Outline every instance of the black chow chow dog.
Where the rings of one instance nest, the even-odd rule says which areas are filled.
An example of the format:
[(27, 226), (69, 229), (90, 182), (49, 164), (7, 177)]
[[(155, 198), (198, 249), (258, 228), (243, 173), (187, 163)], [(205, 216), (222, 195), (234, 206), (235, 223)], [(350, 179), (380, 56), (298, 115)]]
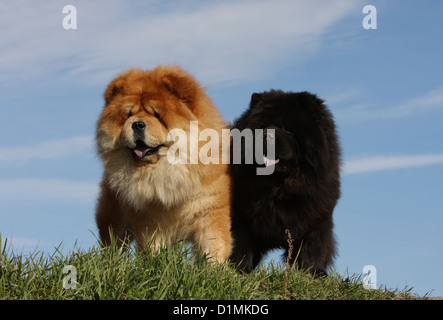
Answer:
[[(275, 248), (284, 248), (287, 259), (289, 247), (287, 229), (293, 241), (293, 252), (289, 259), (290, 264), (296, 262), (299, 267), (317, 275), (325, 275), (332, 262), (336, 251), (333, 230), (333, 210), (340, 196), (340, 149), (333, 116), (321, 100), (314, 95), (307, 92), (296, 93), (273, 90), (261, 94), (253, 93), (249, 109), (234, 122), (233, 127), (241, 132), (245, 129), (262, 129), (264, 142), (271, 137), (275, 144), (275, 155), (270, 160), (264, 149), (263, 159), (256, 159), (251, 165), (244, 162), (249, 146), (242, 147), (242, 164), (231, 163), (233, 183), (232, 214), (232, 232), (234, 239), (234, 248), (230, 258), (245, 271), (250, 272), (258, 265), (263, 255), (269, 250)], [(272, 174), (257, 174), (257, 167), (274, 166)], [(258, 137), (254, 135), (254, 146)], [(237, 150), (231, 150), (231, 154)]]

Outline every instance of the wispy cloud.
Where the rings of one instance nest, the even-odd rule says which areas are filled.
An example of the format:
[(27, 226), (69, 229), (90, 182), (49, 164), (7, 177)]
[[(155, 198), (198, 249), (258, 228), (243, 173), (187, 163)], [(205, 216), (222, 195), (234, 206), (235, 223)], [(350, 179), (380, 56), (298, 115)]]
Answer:
[(352, 122), (358, 122), (372, 120), (383, 120), (401, 118), (416, 115), (426, 114), (435, 110), (439, 110), (443, 109), (443, 86), (427, 92), (422, 95), (412, 99), (398, 103), (392, 106), (386, 106), (382, 108), (370, 102), (366, 101), (359, 103), (347, 108), (337, 109), (335, 113), (336, 117), (339, 121)]
[(98, 182), (92, 181), (75, 181), (52, 179), (8, 179), (6, 180), (0, 180), (0, 202), (22, 202), (45, 201), (61, 201), (81, 203), (93, 203), (98, 195)]
[(342, 173), (346, 175), (364, 173), (387, 170), (391, 170), (408, 168), (421, 167), (433, 165), (439, 165), (443, 164), (443, 154), (426, 154), (422, 155), (410, 155), (388, 156), (377, 156), (345, 161)]
[(92, 136), (79, 136), (66, 139), (48, 141), (32, 146), (21, 146), (5, 148), (0, 148), (0, 165), (19, 164), (23, 164), (33, 160), (41, 159), (45, 160), (72, 156), (72, 155), (93, 150), (94, 141)]
[(343, 104), (349, 104), (350, 101), (358, 101), (360, 97), (363, 93), (363, 90), (359, 88), (355, 87), (344, 88), (338, 89), (336, 89), (329, 94), (324, 97), (326, 99), (326, 103), (333, 108), (338, 107)]
[(152, 67), (160, 63), (176, 62), (190, 69), (205, 83), (258, 78), (275, 71), (289, 59), (294, 63), (294, 57), (308, 55), (318, 48), (322, 36), (337, 22), (352, 13), (361, 15), (358, 2), (337, 0), (299, 1), (277, 0), (270, 1), (262, 0), (208, 1), (175, 1), (171, 2), (149, 1), (135, 4), (127, 1), (113, 1), (111, 6), (108, 1), (76, 1), (78, 30), (66, 30), (62, 29), (62, 3), (54, 0), (35, 5), (21, 1), (16, 1), (0, 4), (0, 29), (9, 31), (2, 33), (0, 41), (0, 78), (11, 83), (61, 72), (65, 77), (79, 77), (87, 81), (106, 81), (117, 72), (132, 66)]

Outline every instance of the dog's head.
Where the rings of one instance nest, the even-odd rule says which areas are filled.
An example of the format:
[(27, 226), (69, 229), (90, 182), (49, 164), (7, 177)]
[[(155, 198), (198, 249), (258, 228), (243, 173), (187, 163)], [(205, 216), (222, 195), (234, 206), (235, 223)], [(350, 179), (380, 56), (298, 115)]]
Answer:
[(263, 136), (254, 135), (254, 142), (252, 146), (255, 150), (258, 144), (255, 138), (263, 139), (263, 160), (256, 155), (255, 160), (259, 167), (274, 166), (272, 174), (276, 173), (279, 177), (298, 176), (300, 171), (319, 172), (323, 171), (328, 161), (324, 157), (329, 155), (327, 136), (335, 134), (331, 116), (321, 100), (314, 95), (306, 92), (296, 93), (273, 90), (266, 92), (252, 94), (249, 109), (235, 122), (234, 127), (244, 130), (248, 128), (254, 130), (259, 129), (263, 131)]
[(167, 139), (169, 130), (177, 128), (189, 131), (190, 121), (198, 121), (201, 111), (201, 96), (205, 96), (201, 88), (195, 79), (185, 72), (177, 67), (161, 67), (148, 71), (137, 69), (132, 69), (114, 79), (108, 86), (104, 94), (105, 106), (99, 119), (97, 127), (97, 133), (98, 151), (100, 155), (112, 152), (128, 152), (138, 164), (149, 164), (156, 163), (167, 154), (168, 147), (173, 143)]

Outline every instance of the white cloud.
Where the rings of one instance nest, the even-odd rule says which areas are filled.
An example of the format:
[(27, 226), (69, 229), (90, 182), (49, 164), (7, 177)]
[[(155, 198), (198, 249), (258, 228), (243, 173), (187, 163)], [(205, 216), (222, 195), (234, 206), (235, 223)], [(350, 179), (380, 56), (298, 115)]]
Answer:
[(117, 72), (132, 66), (149, 68), (161, 63), (178, 63), (189, 69), (206, 83), (250, 79), (262, 77), (284, 65), (286, 60), (296, 61), (295, 57), (308, 55), (319, 46), (322, 36), (336, 23), (349, 14), (361, 15), (358, 2), (335, 0), (297, 0), (276, 0), (206, 1), (166, 2), (150, 1), (142, 4), (124, 1), (76, 1), (78, 30), (63, 30), (62, 25), (64, 4), (57, 1), (46, 1), (37, 5), (31, 2), (16, 1), (0, 4), (0, 28), (9, 32), (2, 32), (0, 56), (0, 79), (12, 83), (60, 72), (67, 76), (74, 76), (89, 81), (106, 81)]
[(372, 120), (383, 120), (401, 118), (415, 115), (426, 114), (435, 110), (443, 109), (443, 87), (439, 87), (415, 98), (394, 105), (381, 108), (367, 102), (363, 102), (344, 109), (338, 109), (334, 112), (336, 117), (339, 121), (352, 122), (358, 122)]
[(92, 203), (96, 200), (99, 188), (98, 182), (86, 181), (74, 181), (54, 179), (4, 179), (0, 181), (0, 202), (22, 202), (45, 201), (53, 201), (58, 200), (70, 202)]
[[(89, 181), (73, 181), (58, 179), (42, 179), (25, 178), (21, 179), (0, 179), (0, 202), (19, 202), (57, 200), (87, 203), (92, 203), (96, 199), (98, 192), (98, 183)], [(94, 139), (92, 136), (78, 136), (72, 138), (48, 141), (32, 146), (21, 146), (6, 148), (0, 148), (0, 166), (17, 165), (27, 164), (35, 160), (50, 160), (69, 157), (83, 153), (93, 153)]]
[(23, 146), (4, 148), (0, 148), (0, 165), (18, 164), (26, 163), (33, 160), (40, 159), (44, 160), (58, 158), (67, 157), (84, 152), (90, 152), (93, 150), (94, 138), (91, 136), (79, 136), (66, 139), (47, 141), (34, 146)]
[(384, 119), (404, 117), (416, 114), (426, 113), (433, 110), (443, 108), (443, 86), (434, 90), (428, 92), (422, 96), (413, 99), (409, 101), (403, 103), (391, 108), (387, 108), (379, 111), (379, 117)]
[(342, 89), (344, 88), (337, 89), (328, 95), (325, 96), (326, 102), (329, 106), (333, 108), (340, 105), (349, 103), (349, 101), (353, 101), (357, 100), (358, 101), (363, 92), (363, 90), (355, 87), (354, 88), (350, 87), (352, 88), (348, 88)]
[(410, 155), (388, 156), (376, 156), (353, 160), (345, 161), (342, 173), (346, 175), (388, 170), (419, 167), (434, 165), (443, 164), (443, 154), (426, 154), (422, 155)]

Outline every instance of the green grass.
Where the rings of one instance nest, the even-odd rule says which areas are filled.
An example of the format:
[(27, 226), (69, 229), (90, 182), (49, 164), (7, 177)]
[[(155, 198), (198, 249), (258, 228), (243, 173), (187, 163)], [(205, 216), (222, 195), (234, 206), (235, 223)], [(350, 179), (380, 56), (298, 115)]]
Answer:
[[(241, 274), (228, 264), (213, 264), (203, 258), (197, 259), (193, 258), (189, 247), (180, 243), (173, 247), (163, 248), (154, 254), (150, 249), (140, 250), (132, 246), (125, 249), (111, 248), (104, 249), (95, 247), (87, 250), (74, 249), (70, 255), (62, 255), (57, 248), (50, 255), (39, 252), (21, 256), (13, 254), (5, 241), (0, 240), (0, 299), (52, 299), (56, 300), (87, 299), (199, 299), (222, 300), (297, 299), (328, 299), (363, 300), (417, 299), (407, 289), (400, 291), (396, 290), (390, 291), (385, 289), (373, 290), (364, 289), (358, 276), (352, 276), (346, 280), (334, 273), (320, 280), (293, 267), (288, 270), (281, 266), (270, 265), (266, 269), (262, 268), (250, 274)], [(72, 270), (64, 273), (64, 266), (74, 266), (76, 273), (76, 284), (68, 279), (73, 276)]]

